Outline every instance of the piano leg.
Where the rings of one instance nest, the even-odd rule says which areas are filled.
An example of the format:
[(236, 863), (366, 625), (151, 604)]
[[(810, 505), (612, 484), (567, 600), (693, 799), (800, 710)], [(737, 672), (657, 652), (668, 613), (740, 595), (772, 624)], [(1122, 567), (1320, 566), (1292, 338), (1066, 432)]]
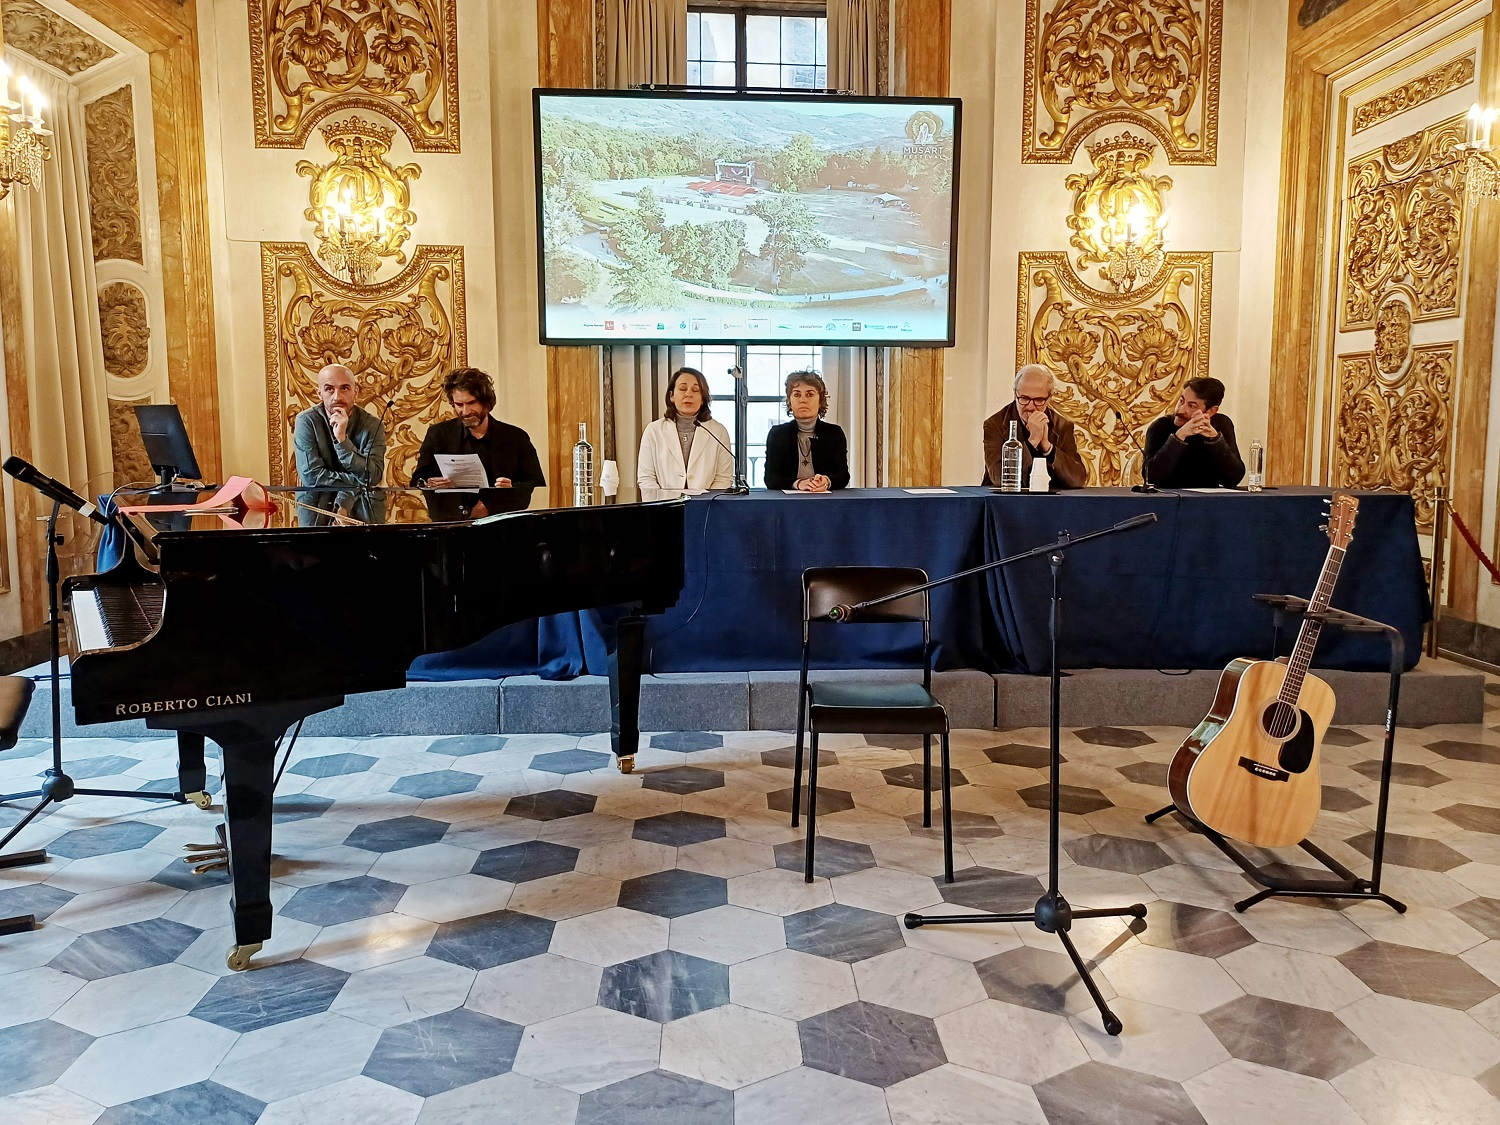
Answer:
[(227, 957), (228, 968), (238, 971), (248, 968), (250, 958), (271, 935), (273, 911), (270, 894), (273, 789), (276, 740), (268, 738), (223, 745), (224, 804), (229, 868), (232, 879), (231, 911), (235, 930), (235, 943)]
[(639, 614), (621, 618), (617, 625), (616, 645), (609, 662), (609, 677), (611, 708), (611, 744), (621, 773), (632, 773), (639, 742), (639, 712), (645, 618)]
[(202, 734), (180, 730), (177, 734), (179, 791), (200, 809), (208, 809), (212, 803), (206, 791), (205, 738)]

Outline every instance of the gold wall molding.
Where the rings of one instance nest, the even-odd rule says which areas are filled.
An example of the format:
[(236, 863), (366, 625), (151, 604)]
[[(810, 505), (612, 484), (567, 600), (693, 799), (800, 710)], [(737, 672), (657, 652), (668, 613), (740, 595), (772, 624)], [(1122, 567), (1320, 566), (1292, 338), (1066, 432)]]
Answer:
[(140, 375), (147, 367), (150, 356), (150, 329), (146, 294), (137, 286), (124, 282), (113, 282), (101, 287), (98, 297), (100, 324), (102, 329), (104, 366), (109, 375), (124, 379)]
[(92, 242), (95, 261), (118, 259), (144, 264), (141, 207), (132, 88), (127, 85), (90, 102), (84, 108)]
[(1153, 280), (1163, 260), (1162, 218), (1165, 208), (1165, 193), (1172, 187), (1171, 177), (1150, 175), (1147, 170), (1154, 156), (1155, 143), (1126, 132), (1087, 146), (1095, 170), (1091, 173), (1077, 173), (1067, 176), (1063, 186), (1073, 193), (1072, 213), (1065, 222), (1073, 232), (1069, 242), (1080, 252), (1075, 264), (1080, 276), (1091, 265), (1100, 264), (1099, 276), (1116, 291), (1132, 289), (1137, 275), (1122, 277), (1119, 271), (1125, 239), (1129, 239), (1132, 258), (1144, 268), (1139, 280), (1146, 283)]
[(459, 152), (460, 146), (456, 0), (249, 0), (252, 83), (257, 148), (303, 148), (313, 126), (329, 113), (358, 109), (383, 115), (398, 125), (416, 152)]
[(1452, 430), (1452, 401), (1457, 365), (1457, 342), (1418, 345), (1409, 349), (1409, 361), (1394, 379), (1382, 374), (1379, 351), (1338, 355), (1335, 376), (1337, 422), (1330, 483), (1337, 487), (1364, 489), (1390, 487), (1412, 495), (1419, 529), (1432, 530), (1436, 489), (1446, 486)]
[(115, 487), (154, 480), (156, 476), (145, 451), (138, 424), (133, 408), (133, 402), (112, 399), (108, 402)]
[(1465, 139), (1466, 119), (1458, 115), (1350, 160), (1347, 166), (1341, 275), (1343, 292), (1339, 307), (1340, 330), (1346, 331), (1374, 326), (1377, 306), (1388, 289), (1400, 285), (1411, 294), (1415, 321), (1451, 318), (1460, 312), (1464, 212), (1459, 167), (1452, 150)]
[(1471, 50), (1465, 54), (1440, 64), (1390, 91), (1354, 106), (1352, 135), (1356, 135), (1410, 109), (1423, 105), (1471, 82), (1475, 74), (1475, 51)]
[(1101, 128), (1124, 123), (1148, 130), (1160, 141), (1171, 164), (1216, 164), (1222, 45), (1223, 0), (1026, 0), (1022, 163), (1070, 163), (1082, 139)]
[(387, 434), (386, 481), (405, 483), (415, 467), (418, 450), (429, 425), (446, 417), (440, 383), (449, 369), (467, 364), (464, 258), (462, 246), (420, 246), (403, 272), (375, 286), (353, 287), (333, 277), (319, 265), (311, 250), (303, 243), (261, 243), (265, 356), (271, 476), (276, 484), (296, 481), (291, 435), (296, 414), (317, 402), (316, 373), (328, 363), (340, 363), (353, 370), (361, 402), (378, 414), (387, 400), (395, 400), (384, 420)]
[[(1041, 363), (1053, 371), (1057, 384), (1052, 405), (1077, 426), (1079, 450), (1089, 468), (1091, 484), (1129, 484), (1141, 471), (1132, 437), (1170, 409), (1187, 380), (1209, 374), (1212, 284), (1212, 253), (1167, 252), (1164, 266), (1151, 284), (1130, 294), (1095, 291), (1074, 272), (1064, 251), (1020, 253), (1016, 364)], [(1118, 408), (1126, 423), (1123, 429), (1112, 412)]]
[(49, 65), (72, 77), (116, 55), (116, 51), (56, 12), (33, 0), (5, 0), (0, 6), (0, 21), (3, 25), (5, 43), (13, 49)]
[(1411, 355), (1412, 344), (1411, 333), (1412, 319), (1410, 306), (1406, 300), (1393, 296), (1383, 302), (1376, 316), (1374, 357), (1377, 369), (1383, 376), (1394, 376), (1401, 372)]

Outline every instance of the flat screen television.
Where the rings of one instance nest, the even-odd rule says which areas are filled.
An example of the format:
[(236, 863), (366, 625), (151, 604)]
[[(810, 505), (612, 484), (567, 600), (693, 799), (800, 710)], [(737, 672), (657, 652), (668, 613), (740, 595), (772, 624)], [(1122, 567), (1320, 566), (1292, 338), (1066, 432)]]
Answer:
[(953, 345), (954, 339), (953, 275), (962, 107), (957, 99), (880, 98), (759, 93), (555, 90), (533, 91), (541, 342), (559, 345), (626, 343), (775, 343)]

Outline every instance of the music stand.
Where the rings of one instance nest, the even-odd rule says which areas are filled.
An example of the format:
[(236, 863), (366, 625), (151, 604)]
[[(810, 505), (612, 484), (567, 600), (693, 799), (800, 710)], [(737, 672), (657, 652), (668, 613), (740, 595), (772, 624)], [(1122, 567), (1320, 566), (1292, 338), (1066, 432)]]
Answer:
[(144, 447), (152, 467), (158, 474), (158, 482), (151, 492), (174, 492), (174, 483), (177, 478), (200, 479), (202, 475), (178, 407), (174, 404), (159, 405), (138, 405), (134, 407)]

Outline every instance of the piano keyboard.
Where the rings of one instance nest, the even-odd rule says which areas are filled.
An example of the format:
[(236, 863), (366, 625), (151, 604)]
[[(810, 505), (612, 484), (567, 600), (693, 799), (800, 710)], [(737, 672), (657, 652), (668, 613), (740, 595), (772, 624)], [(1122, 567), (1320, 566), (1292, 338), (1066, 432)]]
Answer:
[(74, 592), (71, 605), (74, 636), (80, 652), (120, 647), (142, 641), (156, 629), (161, 620), (164, 597), (164, 585), (154, 584), (137, 586), (100, 586)]

